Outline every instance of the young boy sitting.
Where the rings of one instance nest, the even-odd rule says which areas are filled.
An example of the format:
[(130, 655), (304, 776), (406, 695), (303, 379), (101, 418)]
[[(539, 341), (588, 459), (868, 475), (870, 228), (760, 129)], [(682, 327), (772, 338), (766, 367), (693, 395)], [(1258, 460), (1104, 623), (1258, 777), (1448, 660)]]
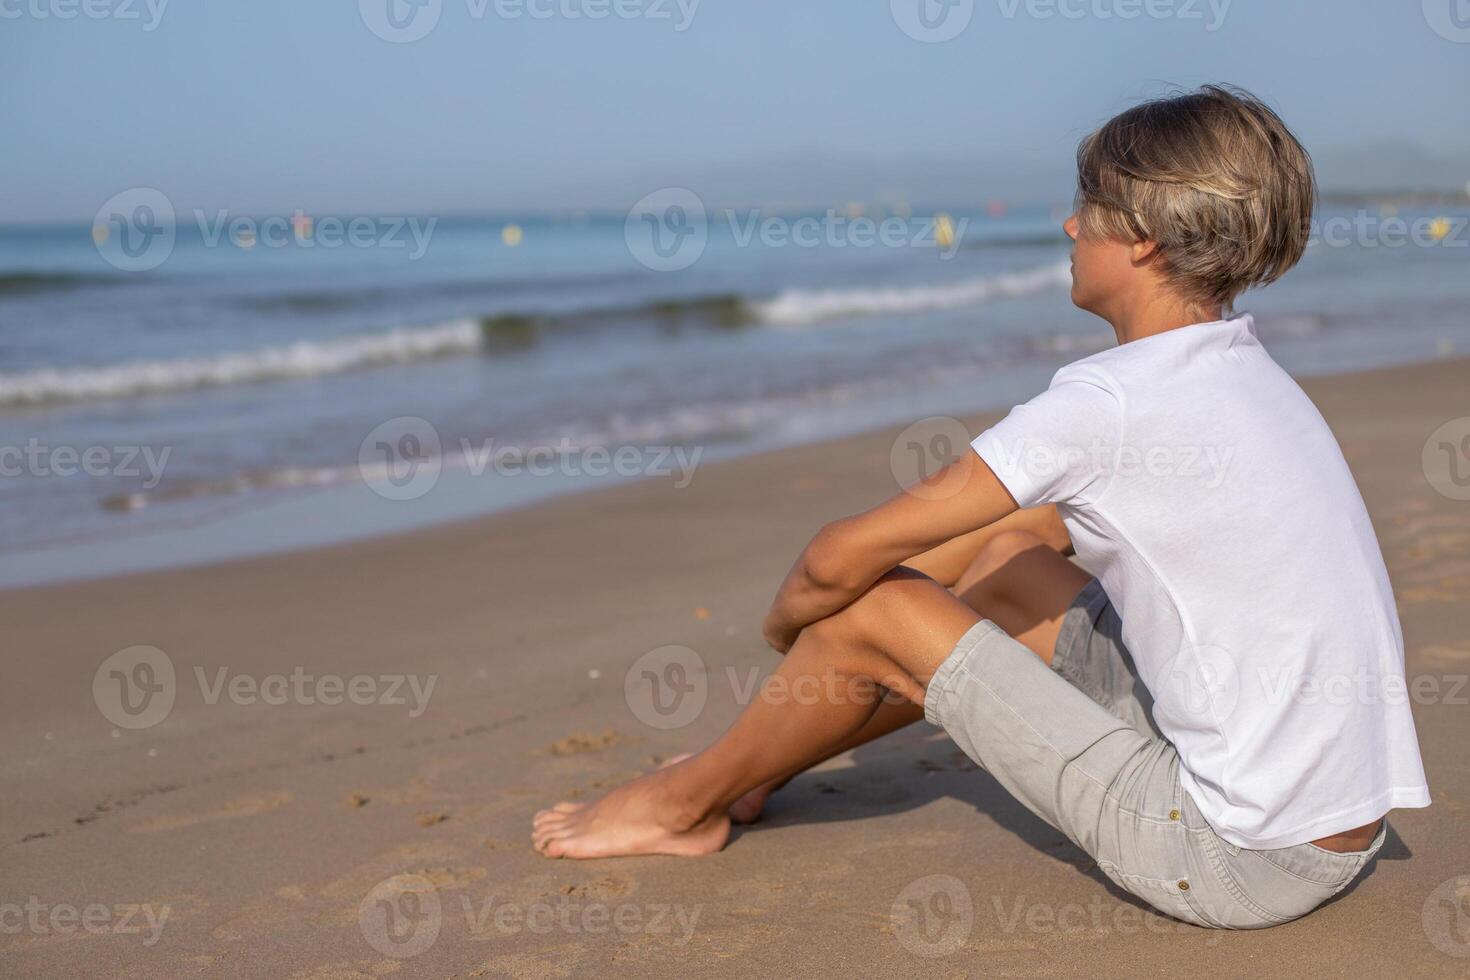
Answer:
[(1242, 291), (1278, 280), (1304, 254), (1315, 185), (1308, 154), (1272, 110), (1245, 92), (1215, 86), (1138, 106), (1111, 120), (1080, 145), (1078, 207), (1064, 228), (1074, 242), (1072, 302), (1112, 324), (1119, 346), (1061, 368), (1048, 388), (973, 441), (973, 453), (871, 511), (827, 524), (807, 546), (779, 590), (764, 625), (785, 691), (819, 677), (824, 691), (870, 686), (873, 698), (756, 699), (714, 745), (586, 804), (562, 803), (535, 816), (533, 844), (548, 857), (710, 853), (724, 847), (732, 818), (753, 820), (769, 791), (805, 768), (924, 717), (938, 726), (1016, 798), (1086, 851), (1116, 884), (1167, 914), (1201, 926), (1257, 929), (1304, 916), (1350, 883), (1383, 844), (1389, 810), (1430, 803), (1403, 683), (1403, 644), (1390, 583), (1365, 507), (1334, 438), (1312, 403), (1258, 342), (1250, 316), (1229, 312)]

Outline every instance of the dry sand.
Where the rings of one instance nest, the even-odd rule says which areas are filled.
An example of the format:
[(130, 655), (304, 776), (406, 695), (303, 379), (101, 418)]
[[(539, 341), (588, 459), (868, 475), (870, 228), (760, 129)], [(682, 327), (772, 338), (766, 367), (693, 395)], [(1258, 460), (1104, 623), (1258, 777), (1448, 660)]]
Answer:
[[(4, 798), (0, 808), (0, 975), (19, 977), (485, 977), (1293, 975), (1466, 976), (1470, 952), (1470, 893), (1456, 897), (1457, 876), (1470, 876), (1470, 686), (1470, 506), (1433, 491), (1420, 464), (1428, 433), (1470, 410), (1470, 361), (1448, 361), (1307, 383), (1341, 441), (1370, 506), (1400, 599), (1411, 677), (1425, 686), (1415, 710), (1435, 806), (1398, 813), (1377, 864), (1349, 895), (1299, 922), (1257, 934), (1207, 932), (1151, 915), (1106, 884), (1085, 855), (1010, 799), (924, 724), (800, 777), (771, 802), (766, 820), (713, 857), (557, 862), (537, 857), (526, 843), (533, 810), (563, 797), (587, 797), (721, 731), (752, 671), (774, 661), (757, 634), (761, 613), (797, 550), (824, 520), (868, 506), (892, 492), (889, 431), (702, 468), (686, 490), (652, 482), (553, 502), (510, 515), (307, 553), (0, 595), (6, 674), (0, 698)], [(625, 674), (641, 654), (670, 643), (692, 647), (707, 667), (708, 704), (687, 727), (662, 730), (640, 722), (624, 695)], [(212, 684), (262, 684), (300, 668), (309, 675), (438, 677), (421, 714), (406, 683), (394, 693), (405, 703), (356, 705), (266, 704), (241, 686), (208, 702)], [(103, 660), (135, 644), (161, 648), (177, 672), (173, 710), (151, 728), (118, 728), (98, 708), (117, 694)], [(915, 898), (923, 916), (894, 915)]]

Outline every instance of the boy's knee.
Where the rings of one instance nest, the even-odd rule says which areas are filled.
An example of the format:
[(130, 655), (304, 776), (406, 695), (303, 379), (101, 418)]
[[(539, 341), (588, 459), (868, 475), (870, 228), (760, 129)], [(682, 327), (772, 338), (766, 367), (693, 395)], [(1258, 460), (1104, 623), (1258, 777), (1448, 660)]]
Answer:
[(871, 587), (841, 610), (807, 627), (825, 639), (848, 646), (870, 648), (880, 646), (881, 637), (892, 634), (893, 628), (904, 621), (905, 612), (918, 600), (916, 593), (926, 588), (939, 588), (929, 577), (906, 567), (901, 566), (884, 574)]

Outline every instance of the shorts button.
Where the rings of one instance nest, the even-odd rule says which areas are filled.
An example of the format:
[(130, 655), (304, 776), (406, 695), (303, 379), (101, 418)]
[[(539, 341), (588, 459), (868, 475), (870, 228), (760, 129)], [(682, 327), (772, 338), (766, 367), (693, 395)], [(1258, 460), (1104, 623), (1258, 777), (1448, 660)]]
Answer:
[(1169, 819), (1172, 821), (1178, 821), (1180, 818), (1180, 812), (1178, 809), (1174, 809), (1169, 812)]
[(1181, 880), (1177, 883), (1178, 887), (1181, 891), (1189, 891), (1190, 886), (1187, 880)]

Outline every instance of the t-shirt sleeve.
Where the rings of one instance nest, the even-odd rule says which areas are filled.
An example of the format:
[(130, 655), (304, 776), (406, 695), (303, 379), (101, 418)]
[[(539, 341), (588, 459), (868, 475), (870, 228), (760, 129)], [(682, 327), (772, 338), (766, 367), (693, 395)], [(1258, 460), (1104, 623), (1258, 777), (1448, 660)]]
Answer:
[(1121, 404), (1105, 382), (1096, 377), (1059, 373), (1049, 388), (1033, 399), (1012, 409), (1005, 418), (973, 440), (972, 446), (1023, 508), (1055, 503), (1079, 502), (1101, 496), (1113, 468), (1121, 438)]

